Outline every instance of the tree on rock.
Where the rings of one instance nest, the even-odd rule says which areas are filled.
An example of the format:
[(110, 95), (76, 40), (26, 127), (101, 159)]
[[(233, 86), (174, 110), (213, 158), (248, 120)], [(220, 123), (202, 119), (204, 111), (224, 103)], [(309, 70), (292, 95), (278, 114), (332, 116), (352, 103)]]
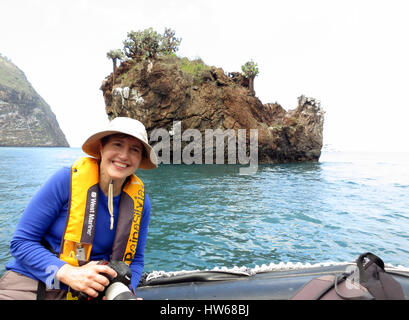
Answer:
[(162, 35), (150, 28), (141, 31), (130, 31), (127, 35), (127, 39), (123, 42), (125, 55), (129, 58), (139, 60), (155, 58), (160, 54), (168, 55), (177, 52), (181, 39), (175, 37), (175, 31), (169, 28), (165, 28), (164, 34)]
[(127, 39), (123, 42), (124, 46), (124, 51), (127, 57), (132, 59), (139, 58), (153, 58), (157, 55), (160, 44), (161, 39), (161, 35), (155, 31), (151, 27), (142, 31), (130, 31), (127, 35)]
[(127, 33), (127, 37), (123, 42), (123, 50), (111, 50), (107, 53), (107, 57), (113, 61), (113, 77), (112, 86), (115, 82), (115, 75), (117, 68), (117, 60), (133, 60), (137, 62), (148, 60), (152, 63), (151, 59), (156, 59), (158, 55), (169, 55), (173, 54), (177, 51), (181, 41), (181, 38), (175, 38), (175, 31), (169, 28), (165, 28), (164, 34), (162, 35), (150, 28), (140, 31), (131, 31)]
[(176, 38), (175, 35), (175, 31), (169, 28), (165, 28), (165, 31), (162, 37), (160, 49), (160, 53), (167, 55), (169, 55), (175, 53), (178, 49), (181, 42), (181, 38)]
[(110, 50), (107, 54), (107, 58), (112, 59), (113, 63), (113, 85), (115, 81), (115, 75), (117, 67), (117, 60), (123, 60), (125, 56), (124, 56), (123, 52), (119, 49), (115, 50)]
[(255, 96), (254, 84), (254, 80), (256, 76), (257, 76), (259, 72), (257, 64), (251, 60), (251, 61), (246, 62), (241, 68), (244, 76), (249, 80), (249, 90), (251, 95)]

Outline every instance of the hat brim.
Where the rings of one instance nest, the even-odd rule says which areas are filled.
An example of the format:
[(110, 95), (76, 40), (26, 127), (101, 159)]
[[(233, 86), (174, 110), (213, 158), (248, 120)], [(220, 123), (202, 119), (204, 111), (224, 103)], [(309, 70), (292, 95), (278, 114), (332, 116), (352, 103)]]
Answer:
[(129, 135), (134, 137), (140, 141), (143, 145), (147, 154), (142, 158), (142, 159), (140, 164), (138, 168), (147, 170), (157, 168), (157, 158), (155, 153), (150, 145), (146, 143), (136, 136), (127, 132), (117, 131), (111, 131), (102, 131), (95, 134), (88, 138), (82, 146), (82, 150), (89, 155), (95, 158), (100, 159), (100, 143), (101, 139), (110, 135), (120, 133)]

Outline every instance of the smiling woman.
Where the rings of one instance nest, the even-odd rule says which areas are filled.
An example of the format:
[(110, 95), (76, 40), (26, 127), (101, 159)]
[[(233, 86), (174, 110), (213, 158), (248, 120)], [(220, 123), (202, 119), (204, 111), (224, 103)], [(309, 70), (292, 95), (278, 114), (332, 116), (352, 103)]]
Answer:
[(108, 190), (108, 184), (112, 179), (114, 188), (113, 192), (114, 196), (119, 195), (122, 186), (126, 178), (137, 170), (141, 162), (144, 152), (144, 148), (140, 140), (132, 136), (123, 134), (114, 134), (101, 139), (101, 149), (100, 178), (100, 187), (106, 194)]
[[(101, 297), (109, 281), (108, 277), (116, 277), (116, 271), (106, 265), (98, 264), (100, 260), (118, 260), (127, 263), (132, 272), (131, 287), (135, 290), (141, 276), (144, 264), (144, 251), (150, 217), (150, 200), (144, 189), (144, 183), (133, 173), (138, 169), (152, 169), (157, 167), (156, 156), (148, 142), (146, 130), (142, 123), (134, 119), (119, 117), (111, 121), (107, 128), (92, 135), (83, 145), (82, 150), (92, 156), (78, 159), (70, 168), (65, 167), (55, 173), (31, 200), (21, 218), (11, 241), (10, 250), (15, 259), (5, 266), (7, 270), (0, 282), (0, 299), (35, 299), (41, 296), (47, 299), (63, 299), (81, 292), (90, 297)], [(46, 283), (48, 290), (40, 283)]]
[(141, 142), (136, 138), (130, 135), (122, 134), (114, 134), (101, 139), (100, 148), (101, 157), (99, 174), (100, 178), (99, 183), (101, 188), (105, 194), (108, 194), (108, 209), (111, 217), (110, 220), (110, 228), (112, 231), (114, 222), (113, 207), (113, 197), (119, 195), (126, 179), (136, 171), (140, 164), (144, 148)]

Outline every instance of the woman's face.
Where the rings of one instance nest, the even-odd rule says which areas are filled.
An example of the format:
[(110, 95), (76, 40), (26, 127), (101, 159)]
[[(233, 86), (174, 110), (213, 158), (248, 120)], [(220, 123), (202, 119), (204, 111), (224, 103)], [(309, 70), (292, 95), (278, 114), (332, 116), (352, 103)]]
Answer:
[(108, 176), (110, 179), (117, 180), (122, 180), (134, 173), (139, 166), (143, 155), (143, 144), (137, 139), (133, 137), (125, 135), (111, 135), (103, 146), (101, 143), (101, 173)]

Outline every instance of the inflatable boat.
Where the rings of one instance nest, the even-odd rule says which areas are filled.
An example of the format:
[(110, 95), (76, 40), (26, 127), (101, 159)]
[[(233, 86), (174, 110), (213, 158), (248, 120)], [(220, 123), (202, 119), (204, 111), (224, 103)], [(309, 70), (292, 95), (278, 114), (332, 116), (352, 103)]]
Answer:
[[(225, 268), (220, 269), (170, 272), (155, 271), (149, 274), (144, 274), (141, 283), (135, 292), (136, 296), (148, 300), (287, 300), (292, 298), (296, 292), (312, 279), (326, 275), (339, 275), (357, 266), (354, 262), (333, 263), (329, 262), (319, 264), (283, 263), (258, 266), (252, 269), (246, 267), (229, 269)], [(395, 267), (385, 264), (385, 271), (398, 281), (402, 288), (406, 301), (409, 297), (409, 269), (401, 266)]]

